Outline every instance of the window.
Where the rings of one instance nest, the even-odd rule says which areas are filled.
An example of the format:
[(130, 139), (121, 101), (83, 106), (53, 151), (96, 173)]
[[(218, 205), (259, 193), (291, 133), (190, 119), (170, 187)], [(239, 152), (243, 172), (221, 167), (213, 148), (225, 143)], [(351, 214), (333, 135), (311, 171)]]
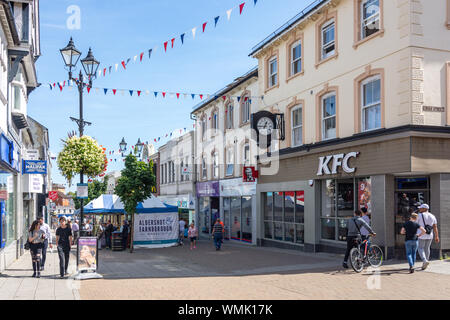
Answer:
[(207, 179), (207, 172), (206, 161), (204, 157), (202, 159), (202, 177), (203, 179)]
[(212, 115), (212, 127), (214, 131), (214, 134), (218, 129), (219, 128), (218, 121), (218, 115), (217, 111), (214, 111)]
[(263, 203), (264, 233), (264, 239), (275, 240), (291, 243), (302, 244), (304, 243), (304, 191), (273, 192), (262, 193)]
[(243, 155), (243, 161), (244, 165), (249, 165), (250, 163), (250, 146), (247, 142), (244, 146)]
[(176, 182), (176, 175), (174, 162), (173, 161), (171, 162), (172, 168), (172, 183)]
[(219, 156), (218, 152), (214, 152), (213, 155), (213, 178), (219, 178)]
[(202, 136), (202, 140), (205, 140), (206, 138), (207, 124), (206, 120), (206, 116), (204, 116), (201, 120), (201, 124)]
[(184, 180), (184, 176), (183, 171), (184, 165), (183, 161), (181, 161), (180, 166), (180, 179), (182, 183)]
[(278, 69), (277, 58), (275, 57), (270, 60), (269, 61), (269, 88), (276, 86), (278, 83)]
[(322, 27), (321, 34), (321, 40), (322, 38), (321, 47), (321, 58), (322, 60), (334, 55), (335, 53), (335, 24), (334, 20), (331, 20), (331, 21), (327, 23)]
[(226, 152), (227, 163), (226, 170), (226, 176), (232, 176), (234, 173), (234, 153), (232, 148), (228, 148)]
[(293, 76), (301, 72), (302, 70), (302, 45), (301, 40), (296, 41), (291, 47), (291, 62), (290, 75)]
[(303, 123), (302, 106), (300, 105), (296, 107), (294, 107), (291, 111), (291, 118), (292, 142), (292, 146), (298, 146), (302, 145), (303, 141)]
[(362, 0), (361, 3), (361, 15), (360, 13), (361, 21), (361, 40), (379, 31), (380, 29), (380, 0)]
[(241, 113), (241, 117), (242, 121), (240, 121), (244, 124), (249, 122), (250, 120), (250, 116), (251, 100), (249, 96), (246, 96), (242, 98)]
[(376, 129), (381, 127), (381, 81), (379, 76), (375, 76), (364, 81), (361, 85), (361, 95), (362, 99), (361, 104), (362, 126), (362, 130), (365, 131)]
[(336, 137), (336, 94), (333, 92), (322, 97), (322, 140), (331, 139)]
[[(186, 157), (185, 160), (185, 168), (189, 170), (189, 157)], [(190, 179), (190, 174), (186, 174), (188, 175), (185, 175), (185, 181), (189, 181)]]
[(233, 122), (234, 112), (233, 108), (234, 109), (232, 104), (228, 104), (225, 110), (226, 114), (225, 119), (226, 117), (226, 129), (232, 129), (233, 127)]
[(13, 88), (14, 98), (14, 109), (19, 110), (21, 109), (21, 104), (22, 106), (21, 99), (21, 87), (16, 85), (13, 85), (12, 88)]

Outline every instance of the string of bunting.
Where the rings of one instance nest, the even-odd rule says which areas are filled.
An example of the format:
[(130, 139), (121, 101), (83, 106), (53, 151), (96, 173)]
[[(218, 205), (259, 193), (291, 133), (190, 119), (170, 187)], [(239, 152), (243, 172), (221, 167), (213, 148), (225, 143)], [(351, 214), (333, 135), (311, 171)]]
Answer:
[[(223, 16), (219, 15), (210, 20), (206, 21), (200, 25), (183, 32), (176, 36), (171, 38), (160, 45), (158, 45), (150, 49), (147, 49), (143, 51), (131, 58), (124, 59), (119, 62), (99, 70), (98, 71), (97, 77), (105, 77), (110, 74), (111, 74), (113, 70), (116, 72), (119, 70), (127, 70), (128, 64), (132, 61), (135, 63), (139, 62), (142, 63), (146, 55), (149, 61), (152, 56), (158, 49), (162, 50), (166, 53), (169, 48), (173, 49), (176, 42), (179, 42), (181, 46), (185, 43), (189, 36), (192, 35), (193, 41), (199, 32), (205, 33), (208, 26), (214, 25), (215, 29)], [(226, 11), (226, 17), (228, 21), (230, 21), (232, 12), (238, 10), (239, 10), (239, 15), (242, 15), (246, 2), (242, 2), (242, 3)], [(252, 0), (255, 7), (258, 1), (259, 0)]]
[[(155, 97), (153, 98), (167, 98), (165, 97), (181, 99), (179, 98), (183, 97), (185, 99), (190, 98), (193, 100), (197, 98), (201, 100), (205, 99), (209, 99), (212, 97), (216, 100), (220, 98), (224, 100), (230, 99), (234, 99), (239, 103), (242, 97), (241, 96), (223, 95), (222, 96), (198, 93), (188, 93), (176, 92), (160, 91), (137, 89), (117, 89), (94, 87), (90, 88), (86, 86), (86, 90), (89, 95), (93, 89), (97, 94), (102, 93), (105, 95), (112, 94), (114, 97), (119, 92), (122, 96), (129, 92), (130, 96), (134, 96), (140, 97), (146, 95), (150, 95)], [(54, 89), (58, 86), (61, 93), (67, 86), (68, 90), (72, 90), (72, 80), (60, 82), (48, 83), (50, 91)], [(263, 96), (248, 96), (243, 99), (252, 103), (252, 100), (257, 99), (263, 99)]]

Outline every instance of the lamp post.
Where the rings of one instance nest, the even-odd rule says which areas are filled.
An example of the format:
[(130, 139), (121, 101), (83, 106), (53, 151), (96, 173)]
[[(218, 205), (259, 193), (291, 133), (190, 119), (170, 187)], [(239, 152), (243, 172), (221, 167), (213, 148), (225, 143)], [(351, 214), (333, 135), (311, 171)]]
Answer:
[[(77, 85), (79, 93), (79, 119), (71, 117), (69, 118), (78, 124), (80, 138), (84, 133), (84, 126), (89, 125), (93, 124), (83, 119), (83, 92), (85, 87), (92, 88), (92, 79), (97, 73), (98, 68), (100, 64), (94, 57), (90, 47), (87, 55), (81, 62), (87, 78), (88, 78), (88, 83), (84, 83), (84, 78), (81, 68), (78, 79), (72, 77), (72, 68), (75, 68), (80, 58), (81, 53), (75, 46), (72, 38), (70, 38), (68, 45), (60, 51), (65, 64), (69, 69), (69, 81), (74, 81)], [(84, 235), (84, 231), (82, 228), (83, 223), (84, 199), (80, 199), (80, 235)], [(82, 184), (84, 180), (84, 174), (82, 170), (80, 173), (80, 184)]]
[[(119, 144), (119, 150), (121, 153), (122, 157), (126, 157), (125, 152), (127, 149), (127, 142), (126, 144), (124, 137), (121, 142)], [(135, 146), (134, 147), (137, 153), (139, 153), (139, 157), (142, 152), (144, 145), (143, 141), (142, 143), (139, 137), (138, 140)], [(132, 153), (132, 150), (131, 149), (129, 155), (133, 154)]]

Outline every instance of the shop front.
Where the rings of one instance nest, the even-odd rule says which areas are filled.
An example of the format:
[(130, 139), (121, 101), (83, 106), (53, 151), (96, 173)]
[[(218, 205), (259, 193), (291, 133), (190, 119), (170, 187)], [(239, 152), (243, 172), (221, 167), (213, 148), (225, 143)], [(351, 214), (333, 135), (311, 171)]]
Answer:
[(198, 182), (196, 185), (197, 207), (198, 207), (196, 211), (198, 212), (196, 224), (198, 228), (199, 232), (199, 237), (204, 238), (209, 238), (215, 221), (220, 217), (220, 194), (219, 181), (209, 181), (207, 182)]
[(254, 227), (253, 222), (256, 221), (256, 197), (256, 182), (243, 182), (243, 178), (237, 178), (235, 179), (221, 180), (219, 184), (220, 188), (220, 194), (223, 210), (221, 214), (221, 217), (224, 223), (225, 233), (224, 238), (228, 240), (234, 240), (249, 243), (253, 243)]
[(430, 211), (437, 217), (441, 240), (440, 244), (432, 243), (432, 255), (437, 258), (442, 252), (450, 250), (450, 241), (446, 240), (450, 233), (449, 217), (450, 197), (450, 137), (424, 137), (412, 132), (403, 132), (402, 134), (382, 135), (370, 138), (355, 138), (342, 142), (329, 142), (313, 147), (297, 148), (294, 152), (280, 151), (279, 173), (271, 176), (261, 175), (257, 189), (258, 203), (258, 243), (313, 252), (323, 251), (341, 253), (345, 250), (348, 219), (353, 216), (354, 211), (363, 207), (367, 208), (373, 229), (378, 234), (373, 241), (383, 247), (387, 258), (404, 256), (404, 235), (400, 235), (402, 225), (422, 202), (430, 205)]

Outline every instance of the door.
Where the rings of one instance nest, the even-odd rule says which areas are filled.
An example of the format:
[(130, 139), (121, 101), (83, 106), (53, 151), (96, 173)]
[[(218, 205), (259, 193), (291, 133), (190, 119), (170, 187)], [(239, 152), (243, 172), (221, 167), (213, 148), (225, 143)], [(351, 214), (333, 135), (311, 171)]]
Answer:
[(224, 203), (224, 222), (225, 230), (224, 239), (229, 240), (230, 240), (231, 236), (231, 206), (230, 204), (231, 198), (225, 198), (223, 199)]

